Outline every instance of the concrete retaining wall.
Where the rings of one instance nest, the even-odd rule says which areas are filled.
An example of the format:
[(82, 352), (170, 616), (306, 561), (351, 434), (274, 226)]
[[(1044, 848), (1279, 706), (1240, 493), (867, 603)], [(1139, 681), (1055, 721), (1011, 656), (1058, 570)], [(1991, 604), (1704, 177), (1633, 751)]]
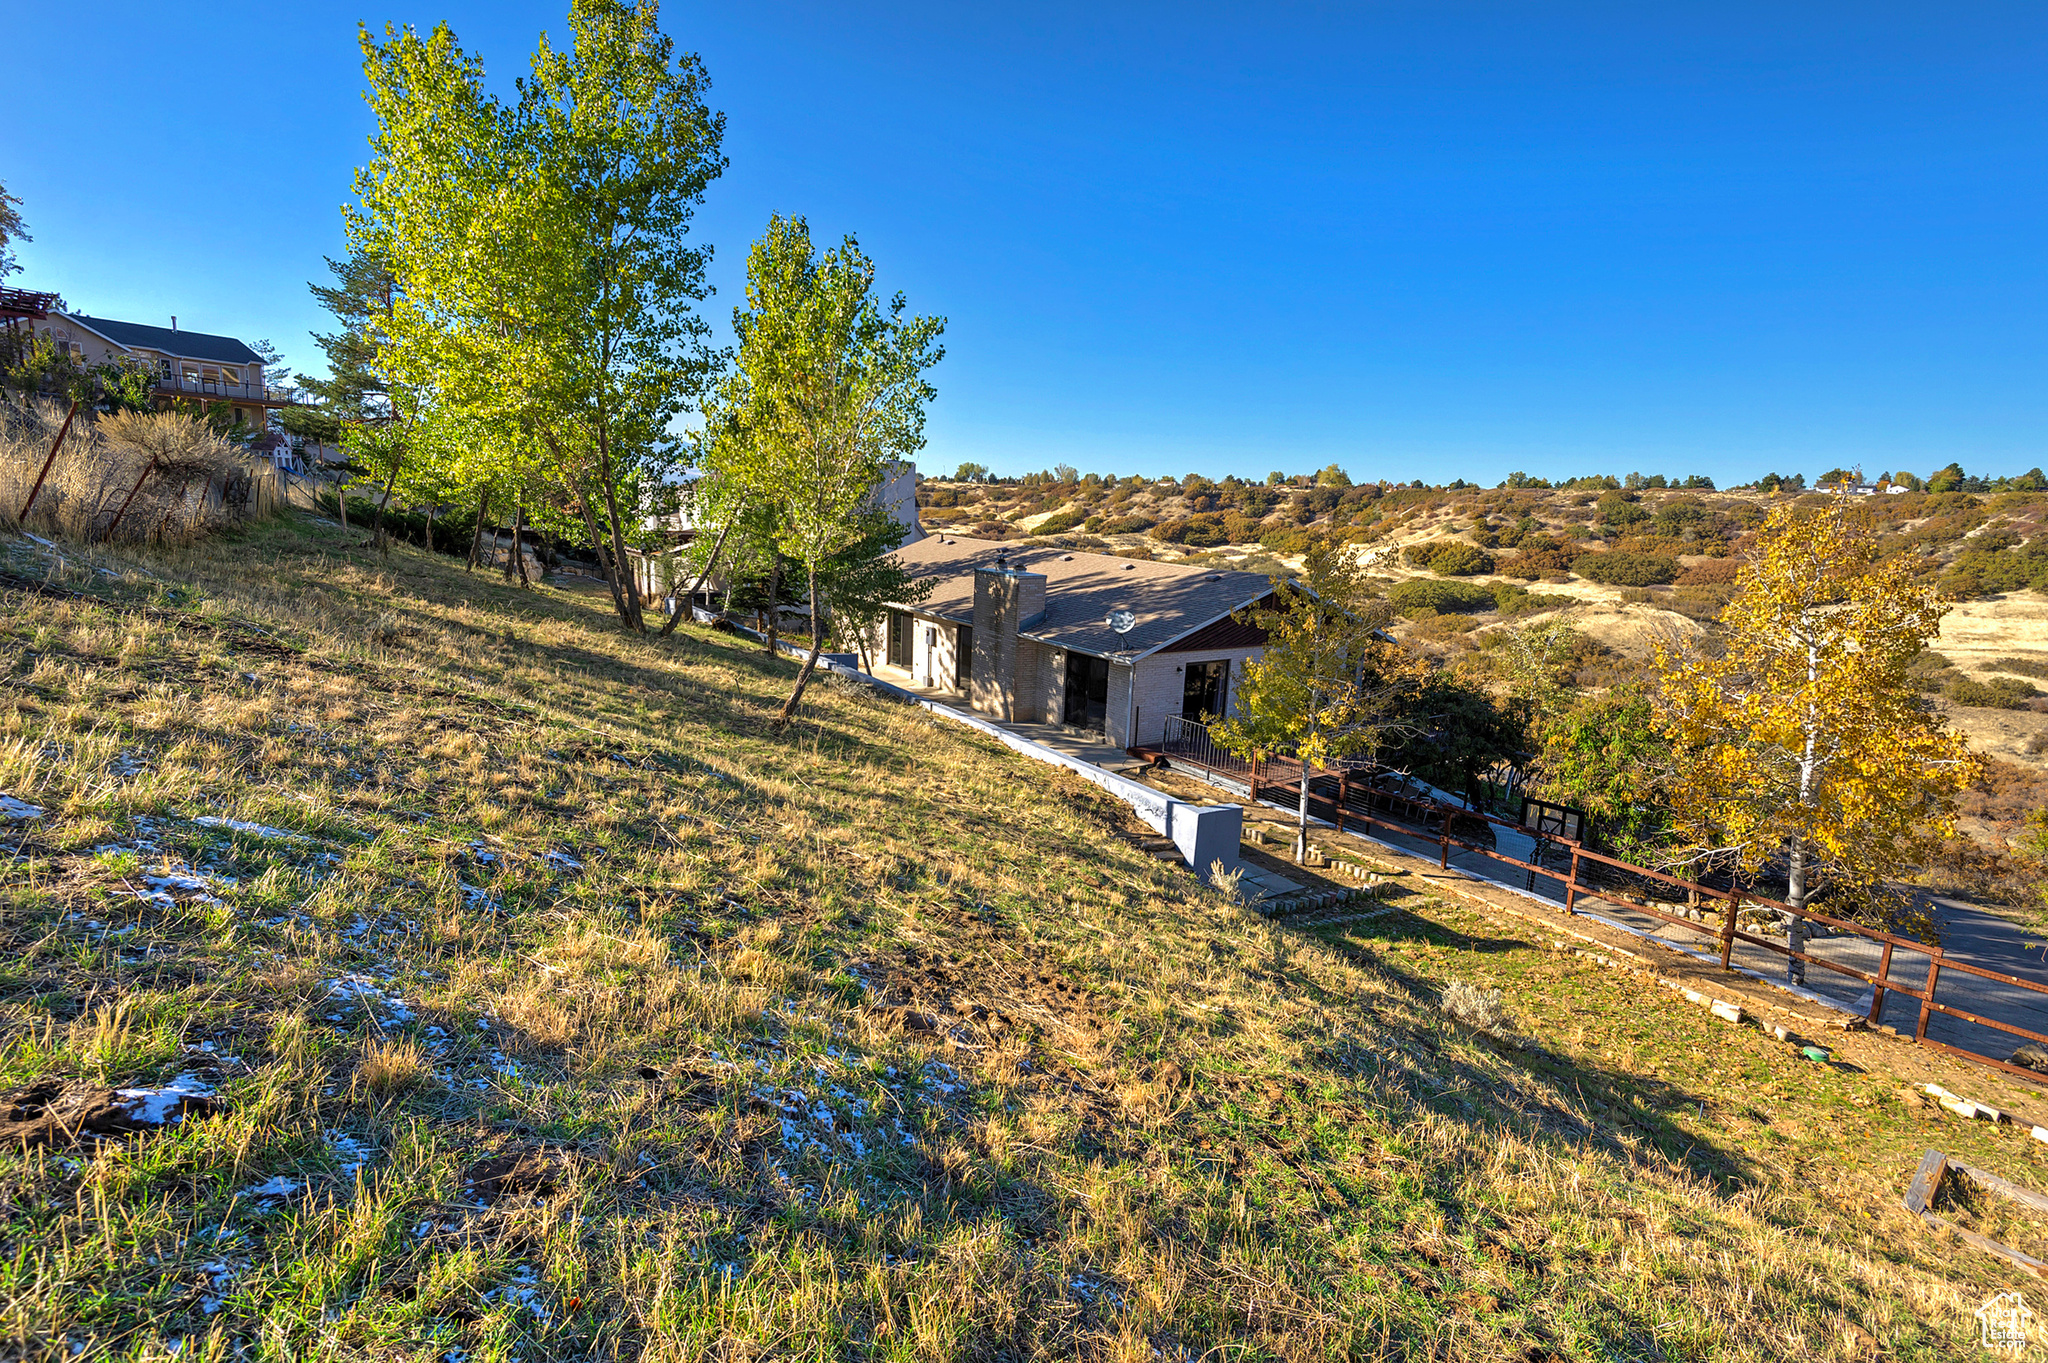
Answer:
[[(1148, 786), (1005, 730), (995, 723), (922, 696), (859, 670), (851, 655), (827, 653), (820, 658), (819, 667), (925, 709), (938, 716), (983, 733), (1028, 758), (1064, 768), (1101, 787), (1129, 805), (1140, 820), (1174, 842), (1186, 864), (1207, 880), (1216, 861), (1228, 872), (1238, 869), (1243, 810), (1237, 804), (1199, 805), (1174, 798)], [(696, 619), (707, 624), (719, 619), (715, 613), (694, 607)], [(808, 651), (784, 640), (781, 647), (799, 658)], [(758, 637), (752, 629), (735, 624), (735, 630), (750, 637)]]

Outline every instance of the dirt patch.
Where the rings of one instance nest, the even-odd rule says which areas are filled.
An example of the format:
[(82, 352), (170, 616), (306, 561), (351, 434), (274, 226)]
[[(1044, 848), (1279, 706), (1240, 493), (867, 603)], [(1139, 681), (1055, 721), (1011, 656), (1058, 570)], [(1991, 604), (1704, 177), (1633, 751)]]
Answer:
[(477, 1160), (463, 1172), (463, 1185), (477, 1201), (490, 1205), (512, 1197), (548, 1197), (568, 1186), (577, 1172), (592, 1163), (587, 1156), (562, 1147), (541, 1145), (506, 1150)]
[(1660, 646), (1677, 653), (1706, 633), (1701, 623), (1678, 613), (1653, 606), (1610, 604), (1572, 608), (1564, 614), (1571, 624), (1591, 639), (1636, 662), (1650, 662)]
[(174, 1089), (146, 1090), (119, 1090), (58, 1079), (45, 1079), (0, 1096), (0, 1145), (73, 1145), (86, 1140), (119, 1137), (215, 1114), (221, 1107), (211, 1095)]
[(2048, 772), (2048, 715), (2025, 711), (1959, 706), (1942, 698), (1933, 701), (1951, 726), (1965, 737), (1973, 749), (1983, 755), (2011, 762), (2038, 772)]

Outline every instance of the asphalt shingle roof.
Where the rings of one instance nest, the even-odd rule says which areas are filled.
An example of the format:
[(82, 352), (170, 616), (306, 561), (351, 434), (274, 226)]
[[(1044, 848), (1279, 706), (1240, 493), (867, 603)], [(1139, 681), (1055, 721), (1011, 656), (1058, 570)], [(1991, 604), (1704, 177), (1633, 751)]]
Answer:
[[(1272, 588), (1265, 575), (1123, 559), (1107, 555), (935, 534), (896, 550), (893, 556), (918, 579), (936, 579), (934, 591), (916, 610), (972, 625), (974, 573), (977, 568), (996, 566), (999, 556), (1011, 567), (1046, 575), (1046, 613), (1044, 621), (1022, 632), (1023, 636), (1091, 654), (1135, 656), (1165, 645), (1264, 596)], [(1128, 635), (1118, 636), (1105, 619), (1116, 608), (1133, 610), (1138, 621)]]
[(237, 338), (93, 317), (81, 314), (65, 314), (79, 324), (123, 346), (149, 348), (177, 358), (237, 364), (261, 364), (263, 359)]

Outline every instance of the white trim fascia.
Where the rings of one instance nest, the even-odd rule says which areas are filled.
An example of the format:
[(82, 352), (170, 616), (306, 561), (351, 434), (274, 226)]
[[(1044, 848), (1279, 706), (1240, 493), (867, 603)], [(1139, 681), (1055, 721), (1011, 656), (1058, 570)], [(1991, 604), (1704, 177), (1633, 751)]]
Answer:
[(134, 355), (134, 348), (98, 330), (76, 316), (60, 312), (53, 315), (63, 317), (67, 323), (86, 331), (126, 354)]

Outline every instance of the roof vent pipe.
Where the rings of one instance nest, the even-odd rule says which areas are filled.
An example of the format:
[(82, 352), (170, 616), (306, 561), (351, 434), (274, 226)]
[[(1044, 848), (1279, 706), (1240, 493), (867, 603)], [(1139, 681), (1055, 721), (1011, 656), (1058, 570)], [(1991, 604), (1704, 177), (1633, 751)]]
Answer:
[(171, 330), (175, 333), (178, 329), (177, 319), (176, 315), (171, 315)]

